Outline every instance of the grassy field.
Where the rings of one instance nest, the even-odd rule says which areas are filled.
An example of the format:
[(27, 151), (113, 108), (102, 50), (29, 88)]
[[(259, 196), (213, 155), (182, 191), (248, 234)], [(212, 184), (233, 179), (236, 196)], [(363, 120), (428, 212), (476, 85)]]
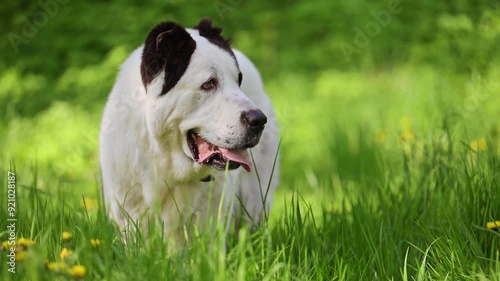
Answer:
[[(353, 28), (373, 20), (370, 11), (385, 9), (387, 3), (357, 1), (341, 4), (330, 1), (302, 2), (272, 1), (241, 2), (222, 17), (212, 4), (201, 8), (195, 0), (185, 4), (156, 2), (157, 10), (139, 5), (133, 1), (120, 0), (108, 5), (69, 2), (15, 52), (8, 42), (1, 42), (0, 69), (0, 125), (0, 242), (7, 241), (0, 246), (0, 280), (372, 280), (500, 280), (500, 234), (494, 222), (500, 219), (500, 67), (498, 43), (500, 39), (500, 11), (498, 4), (482, 1), (476, 6), (460, 0), (451, 7), (430, 1), (403, 2), (404, 9), (365, 47), (347, 61), (338, 42), (353, 44)], [(124, 239), (115, 225), (109, 221), (102, 206), (97, 141), (101, 114), (119, 65), (142, 40), (151, 25), (166, 18), (178, 20), (190, 26), (207, 14), (223, 25), (237, 47), (249, 54), (263, 74), (266, 87), (276, 109), (282, 137), (281, 155), (282, 175), (269, 221), (252, 234), (247, 228), (229, 235), (225, 252), (220, 227), (215, 238), (201, 232), (184, 251), (169, 253), (157, 224), (150, 223), (152, 237), (144, 239), (140, 233), (132, 233)], [(0, 22), (10, 30), (22, 34), (23, 19), (41, 9), (35, 4), (19, 0), (0, 8)], [(8, 240), (13, 222), (18, 243), (15, 273), (9, 272)], [(9, 185), (16, 190), (15, 209), (9, 211)], [(334, 22), (328, 10), (341, 10)], [(148, 16), (143, 21), (134, 20), (138, 13)], [(309, 19), (309, 25), (289, 25)]]
[[(498, 220), (500, 215), (500, 164), (497, 149), (500, 144), (494, 114), (498, 109), (500, 90), (489, 77), (483, 77), (480, 83), (471, 78), (442, 76), (429, 69), (402, 69), (389, 73), (325, 73), (312, 82), (306, 77), (284, 76), (267, 83), (282, 123), (283, 145), (283, 175), (269, 223), (252, 234), (246, 230), (232, 234), (227, 252), (221, 251), (221, 238), (209, 242), (203, 233), (193, 241), (193, 246), (180, 253), (169, 254), (159, 234), (146, 241), (138, 234), (132, 234), (124, 244), (116, 227), (108, 221), (100, 205), (99, 188), (99, 172), (97, 164), (75, 182), (71, 177), (71, 161), (95, 161), (96, 141), (88, 143), (91, 159), (85, 159), (84, 149), (58, 163), (28, 164), (13, 159), (11, 168), (2, 170), (1, 202), (6, 202), (7, 169), (15, 172), (17, 189), (16, 229), (18, 236), (34, 240), (35, 244), (26, 250), (24, 260), (17, 263), (15, 276), (9, 273), (5, 261), (0, 266), (2, 280), (35, 280), (70, 279), (69, 273), (46, 269), (46, 262), (65, 262), (68, 267), (78, 264), (85, 267), (88, 280), (500, 280), (500, 232), (486, 228), (488, 222)], [(21, 123), (17, 126), (33, 126), (36, 135), (55, 119), (61, 120), (56, 135), (73, 129), (74, 124), (88, 125), (90, 134), (96, 134), (98, 121), (92, 116), (65, 113), (65, 105), (61, 104), (33, 124)], [(450, 87), (463, 92), (464, 99), (452, 99)], [(2, 220), (2, 241), (7, 237), (7, 222)], [(64, 247), (73, 253), (63, 260), (60, 254)], [(72, 239), (64, 241), (62, 232), (72, 233)], [(92, 247), (92, 238), (103, 242), (97, 248)], [(70, 165), (64, 175), (59, 164)], [(475, 94), (478, 104), (469, 104)], [(338, 94), (334, 96), (324, 95), (330, 91)]]

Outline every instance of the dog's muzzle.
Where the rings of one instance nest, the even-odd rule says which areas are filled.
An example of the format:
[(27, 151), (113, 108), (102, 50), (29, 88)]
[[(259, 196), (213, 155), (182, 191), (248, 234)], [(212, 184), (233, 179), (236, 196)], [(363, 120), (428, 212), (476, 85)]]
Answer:
[(267, 118), (265, 114), (260, 110), (252, 110), (243, 112), (240, 117), (241, 121), (247, 128), (247, 132), (246, 134), (244, 147), (249, 148), (253, 147), (258, 144), (261, 135), (266, 123), (267, 123)]
[(218, 144), (211, 143), (194, 130), (189, 130), (187, 134), (187, 143), (194, 161), (202, 165), (210, 166), (223, 171), (226, 167), (230, 170), (235, 169), (241, 166), (249, 173), (251, 170), (252, 162), (251, 157), (247, 149), (253, 147), (258, 144), (261, 135), (267, 121), (267, 117), (259, 110), (249, 110), (241, 113), (240, 119), (246, 130), (244, 137), (237, 146), (227, 147), (221, 146)]

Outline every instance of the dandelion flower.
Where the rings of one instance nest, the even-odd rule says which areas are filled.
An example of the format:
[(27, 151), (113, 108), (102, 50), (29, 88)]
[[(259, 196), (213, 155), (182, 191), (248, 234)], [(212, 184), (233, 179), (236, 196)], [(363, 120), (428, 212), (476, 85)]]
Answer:
[(490, 229), (499, 229), (500, 227), (500, 221), (497, 221), (493, 222), (488, 222), (486, 225), (487, 228)]
[(67, 264), (63, 262), (48, 262), (46, 265), (49, 270), (52, 271), (60, 271), (64, 270), (68, 268)]
[(410, 129), (404, 129), (401, 134), (401, 138), (405, 141), (409, 141), (413, 139), (415, 135), (414, 132)]
[(485, 138), (481, 138), (476, 140), (471, 141), (470, 146), (471, 150), (474, 152), (482, 152), (487, 150), (488, 149), (488, 145), (486, 140)]
[(3, 241), (0, 245), (0, 250), (5, 250), (10, 248), (9, 242), (10, 241), (7, 240)]
[(62, 239), (63, 241), (67, 241), (71, 239), (72, 238), (72, 234), (69, 232), (65, 231), (63, 232), (62, 233)]
[(86, 272), (86, 268), (84, 266), (80, 265), (76, 265), (69, 269), (68, 271), (71, 276), (75, 278), (82, 278), (84, 277)]
[(26, 251), (21, 251), (17, 252), (15, 257), (16, 261), (21, 262), (25, 260), (26, 256)]
[(84, 199), (83, 197), (80, 203), (80, 207), (83, 209), (87, 209), (85, 210), (90, 211), (96, 210), (98, 206), (98, 202), (97, 200), (93, 198), (89, 198), (85, 197)]
[(17, 245), (22, 247), (26, 248), (30, 246), (35, 244), (36, 243), (32, 240), (24, 238), (20, 238), (17, 242)]
[(67, 248), (63, 248), (60, 254), (60, 258), (63, 259), (67, 258), (68, 257), (72, 254), (72, 251), (68, 250)]
[(90, 242), (93, 248), (95, 248), (99, 247), (102, 243), (102, 241), (97, 239), (91, 239)]

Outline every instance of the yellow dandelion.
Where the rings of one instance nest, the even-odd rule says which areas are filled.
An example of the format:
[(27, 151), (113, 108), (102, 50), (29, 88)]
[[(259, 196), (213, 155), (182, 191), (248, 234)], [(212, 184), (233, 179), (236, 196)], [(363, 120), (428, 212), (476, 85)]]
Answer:
[(88, 198), (86, 197), (82, 199), (80, 203), (80, 207), (83, 209), (87, 209), (85, 210), (90, 211), (96, 210), (98, 206), (98, 202), (97, 200), (93, 198)]
[(46, 265), (49, 270), (54, 271), (59, 271), (66, 270), (68, 267), (66, 263), (62, 262), (48, 262)]
[(84, 266), (80, 265), (76, 265), (69, 269), (68, 271), (71, 276), (75, 278), (82, 278), (84, 277), (86, 272), (86, 268)]
[(17, 252), (15, 257), (16, 261), (21, 262), (25, 260), (26, 256), (26, 251), (21, 251)]
[(375, 132), (374, 137), (376, 142), (379, 143), (384, 143), (387, 137), (387, 134), (385, 130), (383, 129), (377, 129)]
[(488, 149), (488, 145), (486, 140), (485, 138), (481, 138), (476, 140), (471, 141), (470, 146), (471, 150), (474, 152), (482, 152), (487, 150)]
[(35, 244), (36, 243), (32, 240), (24, 238), (20, 238), (17, 242), (17, 246), (18, 245), (22, 247), (26, 247), (25, 248)]
[(93, 248), (96, 248), (100, 246), (103, 242), (101, 240), (95, 239), (91, 239), (90, 242)]
[(414, 136), (414, 132), (410, 129), (404, 129), (402, 133), (401, 132), (401, 136), (402, 140), (407, 141), (409, 141), (413, 139), (415, 135)]
[(67, 241), (71, 239), (72, 238), (72, 234), (69, 232), (65, 231), (63, 232), (62, 233), (62, 239), (63, 241)]
[(488, 222), (486, 225), (487, 228), (493, 230), (495, 229), (499, 229), (500, 227), (500, 221), (496, 221), (494, 222)]
[(70, 256), (71, 254), (72, 256), (72, 251), (68, 250), (67, 248), (63, 248), (60, 254), (60, 258), (63, 259), (64, 259)]
[(3, 241), (0, 245), (0, 250), (3, 250), (10, 249), (11, 245), (9, 245), (9, 242), (10, 241), (7, 240)]

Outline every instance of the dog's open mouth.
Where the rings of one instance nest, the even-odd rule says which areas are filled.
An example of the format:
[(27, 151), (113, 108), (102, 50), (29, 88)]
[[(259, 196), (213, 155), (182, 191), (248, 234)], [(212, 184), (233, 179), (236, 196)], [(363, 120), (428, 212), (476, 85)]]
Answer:
[(189, 131), (187, 135), (187, 140), (189, 148), (195, 161), (201, 165), (206, 165), (211, 166), (219, 170), (224, 170), (227, 162), (228, 169), (236, 169), (241, 166), (249, 173), (251, 170), (251, 160), (247, 149), (228, 149), (217, 146), (209, 142), (193, 131)]

